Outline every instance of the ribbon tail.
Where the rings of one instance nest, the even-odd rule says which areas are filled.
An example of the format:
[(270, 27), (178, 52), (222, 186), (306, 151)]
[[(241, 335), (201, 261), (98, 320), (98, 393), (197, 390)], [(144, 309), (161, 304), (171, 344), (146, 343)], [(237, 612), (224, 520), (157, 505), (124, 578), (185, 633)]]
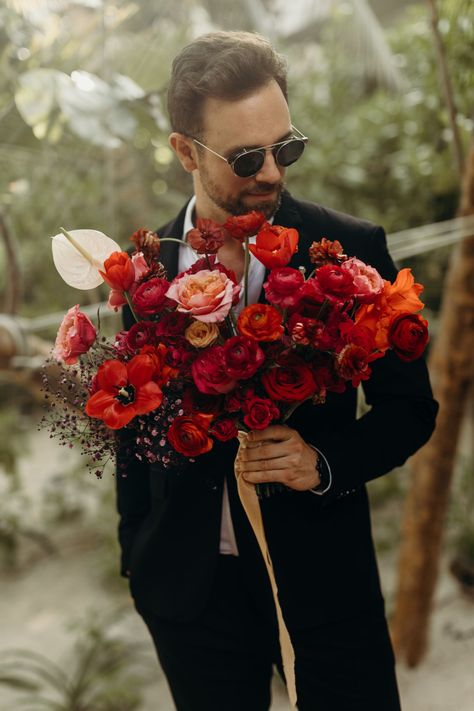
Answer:
[[(295, 672), (295, 656), (289, 633), (284, 620), (278, 597), (278, 590), (271, 558), (266, 539), (260, 507), (254, 485), (247, 483), (235, 469), (238, 491), (241, 502), (251, 525), (257, 540), (266, 566), (272, 589), (278, 621), (280, 646), (287, 689), (290, 702), (295, 709), (297, 700)], [(245, 447), (246, 433), (239, 432), (240, 447)]]

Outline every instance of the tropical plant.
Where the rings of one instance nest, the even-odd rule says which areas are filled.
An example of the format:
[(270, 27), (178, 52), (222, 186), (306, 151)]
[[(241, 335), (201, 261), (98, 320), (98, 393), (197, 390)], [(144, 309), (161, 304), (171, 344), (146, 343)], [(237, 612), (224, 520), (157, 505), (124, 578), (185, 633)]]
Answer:
[(140, 687), (152, 671), (156, 674), (156, 663), (143, 644), (131, 641), (111, 630), (112, 621), (120, 618), (121, 611), (114, 610), (110, 615), (105, 616), (94, 614), (88, 622), (80, 624), (80, 632), (71, 654), (62, 664), (54, 662), (44, 654), (22, 649), (6, 650), (0, 653), (0, 684), (8, 687), (16, 693), (24, 694), (15, 699), (15, 709), (61, 711), (134, 711), (139, 708), (141, 701)]

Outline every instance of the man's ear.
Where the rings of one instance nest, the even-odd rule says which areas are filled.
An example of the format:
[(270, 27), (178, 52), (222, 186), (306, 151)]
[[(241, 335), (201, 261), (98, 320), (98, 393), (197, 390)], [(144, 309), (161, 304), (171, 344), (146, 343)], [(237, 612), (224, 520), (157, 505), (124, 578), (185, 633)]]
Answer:
[(171, 147), (176, 154), (185, 171), (190, 173), (197, 169), (198, 167), (195, 160), (195, 146), (192, 140), (183, 134), (174, 132), (169, 135), (169, 143)]

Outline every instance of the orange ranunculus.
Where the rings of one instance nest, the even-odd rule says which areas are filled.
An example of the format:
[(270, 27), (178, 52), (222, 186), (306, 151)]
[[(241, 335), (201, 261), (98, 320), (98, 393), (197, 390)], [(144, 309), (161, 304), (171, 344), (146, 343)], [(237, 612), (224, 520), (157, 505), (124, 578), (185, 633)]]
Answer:
[(182, 415), (175, 418), (168, 431), (167, 436), (170, 443), (175, 450), (188, 457), (196, 457), (211, 450), (213, 446), (213, 441), (208, 435), (210, 423), (213, 415), (197, 414), (195, 415)]
[(275, 341), (283, 334), (282, 316), (279, 311), (272, 306), (265, 304), (258, 303), (247, 306), (243, 309), (238, 318), (237, 325), (239, 333), (243, 335), (259, 341)]
[(125, 252), (113, 252), (110, 256), (104, 263), (104, 271), (100, 271), (101, 275), (110, 288), (119, 291), (128, 291), (135, 280), (135, 269), (131, 257)]
[(297, 249), (299, 237), (297, 230), (292, 228), (286, 228), (279, 226), (265, 224), (260, 230), (257, 235), (255, 244), (250, 244), (249, 249), (252, 253), (266, 268), (271, 269), (286, 266)]
[(129, 423), (136, 415), (145, 414), (159, 407), (163, 397), (162, 391), (158, 384), (152, 380), (155, 372), (155, 365), (152, 358), (148, 355), (137, 355), (128, 362), (124, 363), (118, 360), (108, 360), (101, 364), (97, 373), (97, 383), (98, 389), (89, 399), (86, 404), (85, 411), (91, 417), (103, 420), (106, 425), (112, 429), (120, 429)]

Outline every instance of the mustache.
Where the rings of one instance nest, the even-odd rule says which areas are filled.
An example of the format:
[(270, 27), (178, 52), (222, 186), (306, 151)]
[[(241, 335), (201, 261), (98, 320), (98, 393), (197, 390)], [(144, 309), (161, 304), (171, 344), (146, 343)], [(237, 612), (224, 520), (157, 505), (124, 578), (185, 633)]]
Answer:
[(259, 183), (257, 186), (245, 192), (251, 193), (254, 195), (262, 194), (266, 194), (275, 190), (280, 190), (283, 188), (283, 184), (280, 182), (275, 184), (271, 184)]

